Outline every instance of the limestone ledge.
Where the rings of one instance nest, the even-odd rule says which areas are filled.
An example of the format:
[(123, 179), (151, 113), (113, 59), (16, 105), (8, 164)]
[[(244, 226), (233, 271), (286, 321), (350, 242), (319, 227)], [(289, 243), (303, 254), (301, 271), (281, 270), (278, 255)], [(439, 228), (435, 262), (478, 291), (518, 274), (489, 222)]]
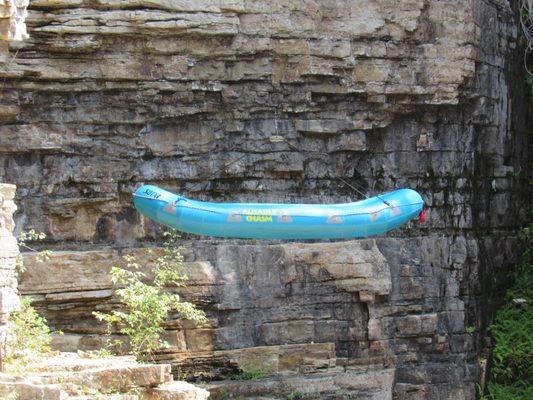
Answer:
[[(352, 340), (367, 341), (366, 320), (374, 315), (366, 315), (365, 305), (383, 302), (391, 292), (390, 274), (387, 262), (373, 240), (336, 243), (306, 244), (301, 243), (270, 245), (267, 252), (262, 246), (232, 246), (222, 245), (203, 248), (216, 253), (216, 259), (210, 261), (189, 261), (184, 263), (183, 272), (189, 277), (187, 286), (179, 290), (183, 298), (193, 301), (206, 311), (210, 321), (207, 327), (198, 327), (174, 314), (166, 324), (165, 340), (172, 346), (159, 356), (160, 360), (172, 363), (174, 371), (186, 371), (192, 376), (217, 376), (227, 369), (242, 368), (251, 363), (266, 366), (275, 373), (305, 373), (335, 367), (338, 346), (346, 352)], [(92, 310), (106, 311), (121, 306), (113, 293), (114, 288), (109, 275), (110, 267), (121, 263), (118, 250), (53, 252), (49, 262), (38, 263), (34, 254), (24, 254), (26, 269), (21, 276), (20, 293), (33, 297), (35, 305), (54, 328), (63, 330), (64, 334), (54, 338), (54, 347), (66, 351), (98, 349), (104, 346), (108, 338), (105, 325), (95, 320)], [(150, 279), (153, 258), (159, 249), (125, 249), (124, 254), (134, 254)], [(373, 362), (382, 362), (387, 351), (381, 351)], [(227, 322), (235, 318), (242, 321), (242, 325)], [(188, 259), (191, 255), (189, 248), (185, 253)], [(206, 254), (205, 260), (212, 258)]]
[[(202, 3), (157, 1), (139, 2), (137, 7), (129, 2), (91, 3), (94, 8), (86, 6), (84, 2), (33, 1), (28, 23), (36, 34), (54, 33), (67, 36), (69, 42), (46, 36), (47, 50), (85, 54), (102, 53), (102, 57), (75, 57), (71, 59), (23, 58), (4, 73), (8, 75), (31, 74), (40, 80), (90, 79), (156, 81), (220, 81), (222, 92), (231, 95), (231, 82), (258, 80), (277, 85), (285, 83), (308, 83), (310, 93), (360, 93), (368, 95), (370, 102), (394, 107), (394, 103), (381, 96), (411, 96), (407, 103), (442, 104), (456, 104), (458, 100), (458, 87), (471, 79), (476, 58), (474, 48), (475, 32), (471, 32), (473, 15), (470, 2), (430, 2), (425, 12), (423, 1), (365, 1), (355, 4), (290, 2), (257, 2), (241, 1)], [(114, 50), (113, 37), (135, 36), (149, 37), (143, 48), (148, 56), (141, 58), (125, 58)], [(423, 33), (427, 24), (433, 24), (437, 35), (446, 39), (426, 43)], [(335, 83), (313, 84), (312, 76), (334, 78)], [(127, 44), (121, 43), (121, 50), (139, 51), (132, 42)], [(401, 41), (409, 38), (413, 42), (409, 46)], [(181, 36), (187, 37), (185, 41), (175, 40)], [(34, 42), (27, 45), (28, 49), (36, 46)], [(453, 27), (448, 21), (454, 17)]]
[(289, 393), (298, 392), (311, 398), (317, 398), (330, 400), (342, 398), (362, 398), (372, 400), (393, 400), (393, 387), (395, 372), (394, 368), (371, 368), (365, 368), (303, 376), (288, 376), (262, 380), (258, 382), (226, 381), (212, 383), (204, 386), (215, 396), (228, 392), (235, 397), (241, 396), (245, 398), (264, 395), (274, 399), (284, 399)]
[(19, 400), (92, 400), (113, 399), (136, 400), (206, 400), (210, 394), (206, 390), (194, 386), (185, 382), (173, 381), (168, 364), (139, 364), (131, 357), (97, 357), (88, 353), (52, 353), (36, 357), (25, 367), (24, 371), (13, 375), (5, 373), (0, 374), (0, 396), (13, 396), (14, 392)]
[(173, 372), (191, 379), (200, 377), (207, 379), (223, 376), (231, 377), (233, 375), (238, 375), (240, 371), (247, 371), (257, 369), (268, 375), (293, 375), (310, 374), (337, 369), (335, 343), (309, 343), (305, 344), (291, 344), (268, 346), (261, 346), (229, 350), (199, 351), (192, 352), (186, 351), (177, 351), (172, 347), (155, 356), (158, 362), (169, 363), (173, 366)]
[[(373, 240), (325, 244), (285, 244), (272, 246), (280, 252), (281, 261), (288, 260), (287, 264), (282, 266), (280, 285), (288, 285), (298, 278), (297, 263), (309, 264), (311, 274), (318, 282), (329, 282), (341, 289), (351, 292), (386, 296), (390, 291), (391, 283), (386, 261), (377, 248)], [(24, 262), (26, 269), (20, 278), (20, 289), (23, 294), (40, 298), (51, 303), (93, 299), (109, 297), (113, 286), (109, 272), (112, 266), (121, 265), (121, 256), (117, 250), (81, 251), (57, 251), (52, 253), (50, 260), (45, 263), (38, 262), (36, 254), (24, 253)], [(188, 276), (187, 286), (202, 291), (202, 295), (215, 295), (215, 287), (235, 286), (237, 277), (233, 274), (222, 276), (210, 262), (202, 261), (184, 262), (183, 273)], [(149, 281), (153, 277), (150, 272), (159, 249), (154, 248), (126, 249), (123, 254), (134, 255), (143, 267)], [(219, 303), (217, 308), (224, 309), (223, 304)]]

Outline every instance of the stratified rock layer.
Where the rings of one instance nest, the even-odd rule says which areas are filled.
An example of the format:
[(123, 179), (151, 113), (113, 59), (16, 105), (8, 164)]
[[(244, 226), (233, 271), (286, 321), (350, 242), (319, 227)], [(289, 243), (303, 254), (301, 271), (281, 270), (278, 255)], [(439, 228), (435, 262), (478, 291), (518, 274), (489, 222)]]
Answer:
[[(157, 356), (159, 361), (171, 364), (177, 376), (203, 380), (222, 379), (238, 376), (240, 371), (261, 370), (269, 377), (260, 384), (223, 382), (209, 386), (215, 394), (230, 389), (234, 396), (268, 394), (280, 399), (296, 390), (323, 398), (392, 398), (393, 394), (405, 399), (439, 396), (452, 399), (473, 398), (477, 371), (475, 336), (466, 332), (470, 322), (465, 304), (470, 299), (461, 292), (461, 286), (470, 280), (471, 269), (480, 261), (477, 241), (433, 235), (345, 242), (329, 243), (253, 244), (195, 241), (185, 243), (187, 261), (183, 272), (189, 276), (187, 287), (180, 290), (183, 296), (204, 308), (209, 316), (210, 326), (201, 327), (171, 318), (166, 327), (166, 340), (172, 346)], [(108, 339), (105, 326), (94, 320), (93, 310), (106, 311), (119, 307), (108, 272), (111, 267), (120, 263), (119, 251), (109, 249), (94, 251), (57, 251), (49, 263), (38, 263), (33, 255), (26, 256), (27, 271), (22, 275), (20, 290), (35, 299), (35, 304), (53, 326), (60, 327), (65, 333), (55, 338), (55, 346), (64, 350), (101, 348)], [(127, 253), (135, 255), (150, 277), (151, 257), (146, 249), (128, 249)]]
[[(472, 229), (478, 214), (472, 209), (486, 200), (475, 198), (477, 185), (495, 182), (484, 220), (491, 227), (505, 228), (515, 225), (516, 214), (505, 215), (513, 181), (505, 178), (515, 170), (517, 146), (511, 134), (504, 60), (517, 35), (510, 11), (502, 1), (501, 10), (482, 1), (365, 0), (356, 2), (302, 1), (222, 1), (192, 2), (56, 1), (38, 0), (26, 20), (33, 35), (29, 41), (12, 47), (14, 57), (1, 72), (3, 80), (0, 120), (2, 125), (1, 178), (19, 185), (20, 223), (48, 233), (53, 240), (129, 243), (156, 236), (154, 224), (141, 219), (131, 206), (130, 192), (139, 182), (152, 182), (202, 199), (335, 202), (357, 195), (335, 178), (341, 177), (375, 192), (401, 186), (417, 187), (424, 194), (431, 209), (431, 228)], [(271, 135), (281, 135), (292, 145), (270, 142)], [(499, 31), (488, 21), (498, 21)], [(492, 45), (502, 39), (501, 47)]]
[[(404, 185), (422, 192), (429, 210), (429, 222), (399, 230), (372, 241), (307, 244), (278, 244), (192, 240), (188, 257), (204, 283), (192, 282), (185, 295), (199, 302), (212, 317), (212, 326), (201, 331), (174, 321), (169, 326), (169, 339), (175, 346), (163, 356), (190, 376), (220, 377), (244, 366), (251, 356), (269, 365), (273, 376), (293, 375), (285, 393), (321, 382), (327, 396), (369, 397), (373, 392), (400, 398), (473, 398), (488, 311), (519, 252), (517, 229), (524, 219), (523, 116), (515, 12), (507, 0), (438, 1), (434, 0), (291, 1), (35, 0), (27, 20), (32, 39), (12, 46), (8, 60), (0, 70), (0, 179), (18, 184), (19, 225), (47, 232), (52, 247), (75, 250), (54, 260), (55, 270), (29, 269), (21, 285), (39, 299), (39, 307), (56, 327), (66, 332), (62, 346), (90, 346), (102, 343), (102, 329), (91, 316), (93, 309), (116, 306), (109, 280), (103, 272), (118, 254), (101, 246), (140, 247), (159, 237), (161, 228), (134, 212), (130, 194), (139, 183), (154, 183), (199, 199), (301, 202), (336, 202), (356, 196), (336, 178), (365, 187), (370, 194)], [(349, 387), (349, 382), (365, 382), (365, 371), (347, 372), (353, 366), (367, 368), (368, 388)], [(344, 383), (332, 380), (341, 369), (348, 374)], [(271, 142), (272, 135), (283, 136), (287, 142)], [(263, 387), (275, 387), (273, 377)]]

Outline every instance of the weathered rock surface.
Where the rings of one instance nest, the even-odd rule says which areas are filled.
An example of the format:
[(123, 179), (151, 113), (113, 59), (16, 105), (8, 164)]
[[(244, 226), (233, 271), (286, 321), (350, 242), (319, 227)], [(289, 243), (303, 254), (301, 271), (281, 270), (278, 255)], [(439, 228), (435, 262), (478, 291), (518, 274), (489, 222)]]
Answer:
[(213, 397), (229, 394), (230, 398), (258, 398), (265, 393), (269, 393), (269, 399), (287, 399), (287, 393), (299, 393), (303, 398), (331, 400), (338, 399), (392, 400), (392, 390), (394, 379), (394, 369), (375, 370), (371, 369), (350, 369), (346, 371), (339, 370), (327, 373), (303, 376), (285, 376), (264, 379), (259, 382), (224, 381), (206, 385)]
[[(478, 370), (476, 359), (482, 349), (489, 310), (519, 252), (518, 227), (524, 219), (524, 130), (515, 4), (504, 0), (439, 1), (435, 0), (293, 1), (38, 0), (32, 3), (27, 21), (32, 39), (10, 46), (9, 60), (0, 67), (0, 180), (17, 183), (18, 225), (47, 232), (50, 247), (72, 251), (59, 255), (48, 270), (32, 266), (21, 282), (25, 293), (31, 293), (52, 325), (65, 331), (61, 346), (91, 348), (103, 343), (103, 327), (92, 320), (91, 311), (117, 306), (106, 272), (118, 253), (106, 247), (138, 247), (158, 239), (161, 228), (138, 215), (131, 206), (131, 191), (141, 183), (152, 183), (202, 199), (303, 202), (333, 202), (355, 197), (337, 178), (365, 187), (370, 194), (400, 186), (416, 187), (424, 196), (429, 210), (429, 222), (398, 230), (376, 240), (312, 244), (268, 244), (261, 242), (192, 240), (188, 245), (189, 270), (198, 272), (184, 295), (204, 307), (212, 320), (210, 328), (198, 329), (178, 321), (169, 322), (168, 335), (173, 347), (161, 356), (190, 377), (224, 378), (253, 360), (272, 367), (268, 389), (284, 376), (311, 382), (315, 378), (339, 393), (351, 392), (332, 382), (339, 369), (350, 379), (348, 366), (362, 367), (362, 381), (371, 382), (371, 370), (393, 375), (392, 382), (384, 378), (382, 388), (351, 389), (354, 397), (370, 397), (373, 392), (401, 398), (473, 399)], [(281, 135), (300, 152), (284, 143), (271, 143), (271, 135)]]
[(17, 375), (0, 374), (0, 395), (5, 396), (12, 396), (17, 395), (16, 399), (25, 400), (113, 400), (206, 400), (209, 395), (206, 390), (181, 381), (173, 381), (170, 372), (170, 364), (139, 364), (131, 357), (97, 357), (93, 355), (85, 354), (81, 356), (75, 353), (57, 353), (44, 355), (33, 360), (27, 365), (22, 373)]
[[(374, 393), (372, 376), (378, 371), (393, 370), (394, 384), (381, 387), (375, 396), (408, 398), (414, 392), (420, 397), (473, 398), (477, 367), (476, 360), (468, 356), (476, 351), (474, 336), (466, 333), (467, 326), (475, 326), (480, 315), (470, 316), (464, 304), (470, 300), (459, 290), (469, 284), (471, 269), (478, 261), (479, 251), (476, 240), (433, 235), (413, 237), (408, 241), (398, 238), (385, 238), (331, 243), (241, 244), (193, 241), (185, 243), (187, 261), (183, 270), (191, 277), (182, 295), (205, 308), (210, 320), (210, 326), (198, 328), (186, 321), (172, 320), (167, 324), (167, 339), (171, 347), (158, 355), (159, 362), (170, 363), (175, 376), (207, 380), (229, 378), (249, 369), (262, 369), (272, 380), (254, 386), (254, 382), (247, 383), (239, 393), (287, 394), (307, 385), (324, 396), (340, 396), (351, 391), (337, 382), (338, 378), (351, 382), (350, 372), (353, 368), (363, 385), (352, 392), (351, 399)], [(107, 339), (105, 326), (94, 319), (92, 310), (107, 310), (119, 306), (112, 293), (113, 286), (107, 273), (111, 265), (119, 263), (118, 250), (102, 251), (66, 251), (54, 253), (49, 263), (37, 263), (33, 255), (25, 256), (27, 268), (21, 279), (20, 291), (33, 297), (37, 307), (52, 325), (63, 330), (64, 334), (55, 338), (55, 345), (64, 350), (95, 349), (104, 345)], [(128, 249), (145, 265), (148, 273), (151, 267), (147, 249)], [(285, 382), (273, 393), (269, 393), (278, 377), (294, 377)], [(228, 384), (231, 390), (239, 384)]]
[(141, 396), (141, 400), (152, 400), (150, 399), (159, 400), (207, 400), (209, 396), (209, 392), (207, 390), (199, 388), (186, 382), (180, 381), (178, 382), (172, 382), (152, 388), (148, 388)]

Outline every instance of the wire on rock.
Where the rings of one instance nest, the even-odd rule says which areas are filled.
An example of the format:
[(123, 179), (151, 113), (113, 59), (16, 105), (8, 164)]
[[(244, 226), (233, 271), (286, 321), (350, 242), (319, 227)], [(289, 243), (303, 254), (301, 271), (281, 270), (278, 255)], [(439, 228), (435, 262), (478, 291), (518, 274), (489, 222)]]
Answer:
[[(300, 149), (286, 140), (287, 139), (280, 135), (274, 135), (269, 138), (272, 143), (281, 143), (281, 142), (285, 143), (292, 149), (300, 153), (304, 153), (304, 151)], [(352, 184), (348, 182), (344, 179), (340, 177), (335, 177), (340, 181), (353, 190), (364, 197), (368, 199), (370, 197), (366, 193), (356, 187)], [(393, 207), (389, 202), (382, 198), (378, 195), (375, 196), (378, 198), (389, 207)], [(328, 153), (318, 151), (315, 153), (326, 156), (330, 157)]]

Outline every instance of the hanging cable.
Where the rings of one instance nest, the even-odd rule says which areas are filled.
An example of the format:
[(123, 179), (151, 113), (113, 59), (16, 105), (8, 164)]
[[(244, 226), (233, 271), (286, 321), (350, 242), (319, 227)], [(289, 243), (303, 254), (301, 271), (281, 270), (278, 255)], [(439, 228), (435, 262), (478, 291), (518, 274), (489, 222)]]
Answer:
[[(274, 135), (269, 138), (272, 143), (284, 143), (288, 145), (292, 149), (303, 154), (304, 152), (286, 140), (283, 136), (279, 135)], [(356, 187), (341, 177), (336, 177), (336, 178), (356, 192), (364, 197), (368, 199), (370, 197), (366, 193)], [(375, 196), (388, 206), (391, 207), (393, 206), (386, 200), (382, 198), (378, 195)], [(329, 157), (328, 153), (316, 151), (315, 153), (325, 156)]]
[[(220, 168), (219, 167), (219, 172), (222, 171), (226, 172), (225, 171), (228, 167), (236, 163), (248, 155), (249, 154), (245, 153), (236, 159), (224, 165)], [(189, 191), (193, 191), (194, 190), (202, 184), (204, 182), (198, 182), (194, 185), (193, 185), (191, 189), (189, 189)], [(206, 175), (205, 179), (209, 178)]]

